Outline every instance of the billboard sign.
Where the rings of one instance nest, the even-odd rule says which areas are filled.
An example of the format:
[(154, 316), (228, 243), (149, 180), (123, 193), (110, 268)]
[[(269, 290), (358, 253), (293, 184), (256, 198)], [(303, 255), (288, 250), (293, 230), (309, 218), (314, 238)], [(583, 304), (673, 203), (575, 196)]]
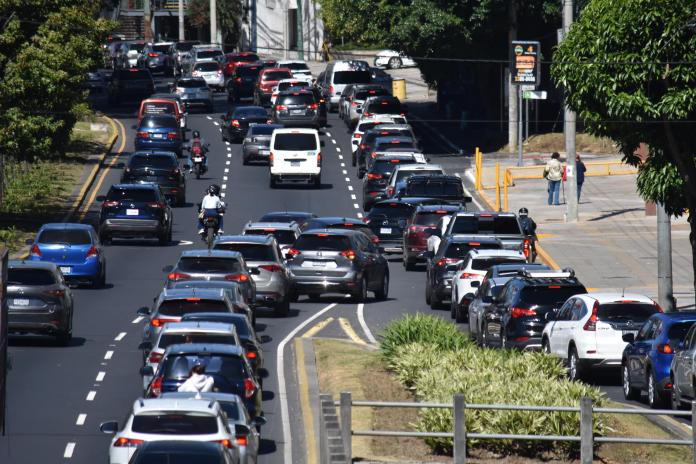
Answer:
[(540, 43), (537, 41), (512, 41), (511, 46), (511, 55), (510, 64), (512, 84), (517, 85), (530, 85), (535, 86), (540, 83)]

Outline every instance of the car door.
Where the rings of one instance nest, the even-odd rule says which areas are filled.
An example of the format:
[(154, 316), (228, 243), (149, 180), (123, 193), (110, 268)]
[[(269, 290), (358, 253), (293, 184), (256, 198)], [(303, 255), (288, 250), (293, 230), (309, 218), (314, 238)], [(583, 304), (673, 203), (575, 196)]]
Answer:
[(383, 276), (383, 274), (378, 263), (378, 251), (367, 237), (363, 234), (360, 234), (355, 238), (361, 252), (365, 258), (365, 263), (367, 267), (369, 283), (370, 288), (377, 288), (381, 283)]
[[(632, 382), (637, 385), (642, 385), (644, 382), (644, 375), (642, 372), (640, 364), (637, 358), (638, 357), (637, 353), (629, 357), (628, 364), (629, 374)], [(655, 320), (649, 318), (641, 328), (635, 338), (634, 346), (638, 346), (646, 340), (651, 339), (655, 324)]]
[(689, 347), (684, 356), (683, 363), (681, 363), (682, 368), (681, 375), (681, 387), (680, 391), (686, 396), (693, 398), (696, 397), (696, 391), (694, 391), (694, 364), (696, 356), (696, 325), (690, 328)]
[(662, 321), (654, 318), (651, 330), (647, 332), (645, 338), (639, 341), (635, 341), (633, 344), (633, 349), (634, 353), (633, 358), (635, 363), (637, 377), (630, 379), (637, 385), (641, 385), (645, 386), (647, 377), (648, 368), (647, 363), (649, 358), (649, 354), (655, 340), (661, 332), (663, 326)]
[(571, 341), (576, 341), (576, 347), (577, 345), (577, 341), (587, 341), (593, 346), (596, 340), (582, 340), (583, 337), (594, 337), (594, 332), (590, 333), (584, 330), (584, 324), (583, 320), (588, 312), (585, 301), (581, 298), (576, 298), (570, 311), (570, 317), (563, 324), (563, 328), (561, 340), (564, 358), (568, 354)]
[(556, 318), (548, 323), (550, 326), (548, 331), (549, 337), (549, 347), (551, 353), (557, 356), (564, 357), (566, 353), (565, 352), (566, 346), (562, 343), (564, 325), (570, 318), (571, 310), (575, 303), (576, 299), (575, 298), (571, 298), (562, 305), (557, 314)]
[(684, 340), (683, 350), (678, 350), (675, 354), (672, 362), (673, 388), (677, 389), (682, 396), (690, 396), (691, 382), (688, 382), (685, 374), (688, 360), (692, 358), (694, 349), (694, 339), (696, 336), (696, 324), (690, 328)]

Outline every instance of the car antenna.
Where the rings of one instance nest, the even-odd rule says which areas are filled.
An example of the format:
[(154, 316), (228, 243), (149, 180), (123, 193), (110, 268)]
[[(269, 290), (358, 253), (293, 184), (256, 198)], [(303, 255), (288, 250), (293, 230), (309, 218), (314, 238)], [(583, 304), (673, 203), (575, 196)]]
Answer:
[(622, 287), (622, 298), (626, 297), (625, 296), (625, 287)]

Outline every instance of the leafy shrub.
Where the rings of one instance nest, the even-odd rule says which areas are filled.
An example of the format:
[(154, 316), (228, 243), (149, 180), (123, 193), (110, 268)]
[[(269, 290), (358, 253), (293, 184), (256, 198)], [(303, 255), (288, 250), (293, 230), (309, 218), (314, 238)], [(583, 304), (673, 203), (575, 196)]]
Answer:
[(401, 319), (395, 320), (388, 325), (382, 335), (381, 350), (387, 361), (391, 358), (399, 346), (420, 342), (432, 344), (442, 350), (452, 350), (473, 345), (466, 335), (459, 331), (455, 325), (447, 322), (440, 318), (419, 314), (408, 315)]

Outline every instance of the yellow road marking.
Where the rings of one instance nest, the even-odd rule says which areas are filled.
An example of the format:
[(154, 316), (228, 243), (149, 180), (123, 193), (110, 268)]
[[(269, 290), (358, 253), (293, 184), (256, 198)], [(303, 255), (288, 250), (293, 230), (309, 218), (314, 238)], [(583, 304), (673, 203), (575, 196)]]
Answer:
[(551, 233), (539, 233), (541, 234), (537, 234), (537, 238), (542, 239), (542, 238), (546, 238), (554, 236), (558, 235), (557, 234)]
[(121, 122), (116, 119), (115, 122), (119, 125), (121, 133), (120, 134), (121, 141), (117, 151), (100, 175), (98, 180), (94, 187), (89, 199), (83, 206), (80, 212), (79, 222), (82, 222), (90, 209), (110, 169), (114, 165), (125, 148), (126, 140), (126, 133), (125, 128)]
[(316, 449), (316, 444), (313, 415), (311, 410), (309, 394), (308, 378), (305, 366), (305, 356), (303, 342), (300, 338), (295, 338), (294, 342), (295, 344), (296, 359), (298, 372), (298, 382), (300, 402), (305, 429), (306, 447), (307, 464), (318, 464)]
[(310, 338), (323, 329), (335, 319), (333, 317), (329, 317), (319, 322), (305, 332), (302, 336), (304, 338)]
[(364, 345), (368, 344), (360, 338), (352, 327), (349, 321), (345, 318), (339, 318), (339, 323), (341, 327), (346, 334), (353, 342)]

